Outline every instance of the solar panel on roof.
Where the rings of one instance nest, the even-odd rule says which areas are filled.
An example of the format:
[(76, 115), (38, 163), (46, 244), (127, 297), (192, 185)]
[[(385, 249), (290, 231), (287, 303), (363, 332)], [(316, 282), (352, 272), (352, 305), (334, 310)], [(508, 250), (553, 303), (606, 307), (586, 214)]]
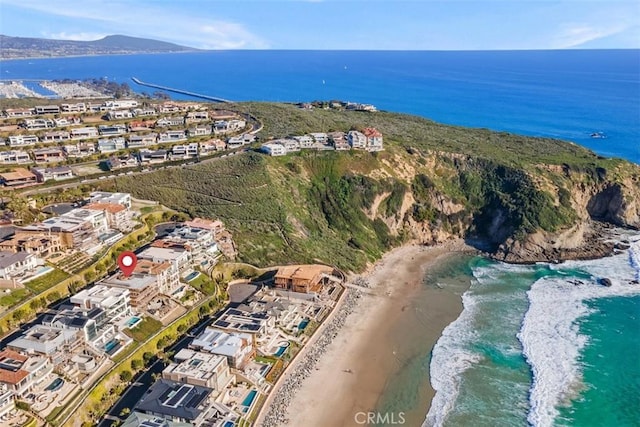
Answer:
[(201, 402), (205, 399), (206, 395), (206, 392), (202, 391), (202, 392), (197, 393), (193, 396), (190, 399), (186, 405), (185, 404), (186, 407), (197, 408)]
[(183, 399), (193, 388), (193, 386), (187, 385), (182, 385), (175, 393), (172, 397), (170, 397), (167, 402), (163, 402), (163, 405), (176, 408)]

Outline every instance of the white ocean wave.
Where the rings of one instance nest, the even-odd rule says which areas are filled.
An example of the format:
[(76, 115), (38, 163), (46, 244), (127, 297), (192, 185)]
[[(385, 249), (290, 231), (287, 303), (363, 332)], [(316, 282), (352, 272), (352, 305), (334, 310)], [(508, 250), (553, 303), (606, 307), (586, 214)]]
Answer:
[[(593, 274), (593, 279), (581, 285), (576, 285), (557, 277), (548, 277), (538, 280), (527, 293), (530, 305), (524, 319), (518, 338), (523, 346), (525, 356), (532, 369), (533, 375), (533, 383), (530, 393), (530, 409), (527, 421), (537, 427), (552, 426), (558, 414), (557, 407), (568, 400), (581, 385), (581, 369), (578, 360), (581, 351), (588, 342), (588, 337), (581, 335), (576, 321), (589, 314), (590, 310), (585, 301), (604, 297), (640, 294), (640, 286), (631, 284), (630, 280), (638, 272), (630, 266), (629, 257), (633, 251), (629, 251), (630, 255), (623, 254), (594, 261), (572, 261), (562, 264), (563, 268), (579, 269)], [(606, 277), (612, 281), (612, 287), (601, 286), (597, 280)]]
[(460, 316), (445, 328), (433, 350), (430, 366), (430, 382), (436, 393), (431, 403), (430, 410), (422, 427), (441, 426), (452, 409), (458, 395), (462, 373), (474, 364), (480, 361), (480, 356), (469, 351), (465, 348), (467, 343), (474, 339), (473, 320), (477, 304), (469, 290), (462, 297), (464, 308)]

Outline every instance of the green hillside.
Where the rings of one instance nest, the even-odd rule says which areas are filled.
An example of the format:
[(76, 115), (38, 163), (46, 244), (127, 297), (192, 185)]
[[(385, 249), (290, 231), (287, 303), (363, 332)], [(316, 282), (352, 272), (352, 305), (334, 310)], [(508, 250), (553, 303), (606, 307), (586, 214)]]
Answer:
[[(375, 125), (385, 136), (385, 152), (375, 153), (359, 151), (337, 152), (305, 151), (276, 159), (257, 153), (246, 153), (174, 170), (158, 171), (140, 176), (115, 178), (118, 191), (130, 191), (137, 197), (157, 200), (166, 205), (194, 216), (221, 218), (234, 233), (241, 260), (261, 266), (292, 262), (322, 261), (349, 270), (360, 270), (390, 248), (408, 240), (430, 243), (457, 236), (481, 239), (491, 251), (510, 238), (522, 239), (535, 231), (558, 232), (592, 216), (579, 192), (589, 191), (591, 195), (638, 175), (638, 167), (621, 160), (604, 159), (583, 148), (564, 142), (441, 125), (421, 118), (397, 114), (323, 110), (302, 110), (290, 105), (253, 103), (237, 105), (239, 112), (256, 114), (264, 123), (261, 139), (317, 131), (346, 130)], [(639, 190), (636, 180), (632, 191)]]

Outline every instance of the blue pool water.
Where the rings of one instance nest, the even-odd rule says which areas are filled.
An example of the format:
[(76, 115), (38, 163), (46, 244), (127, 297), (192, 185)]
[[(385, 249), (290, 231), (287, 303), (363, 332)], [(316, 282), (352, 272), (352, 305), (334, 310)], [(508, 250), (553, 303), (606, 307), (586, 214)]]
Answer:
[(185, 278), (187, 282), (191, 281), (198, 277), (200, 274), (201, 273), (195, 271), (191, 273)]
[(111, 340), (105, 344), (105, 350), (108, 352), (114, 349), (118, 344), (119, 343), (115, 340)]
[(234, 422), (228, 421), (226, 423), (225, 421), (224, 427), (232, 427), (236, 424), (232, 423)]
[(128, 327), (132, 327), (140, 321), (141, 321), (141, 318), (136, 316), (134, 316), (126, 322), (126, 324)]
[(252, 390), (243, 401), (242, 404), (243, 406), (250, 407), (257, 393), (257, 391), (256, 390)]
[(277, 357), (279, 357), (283, 354), (287, 347), (282, 347), (281, 345), (277, 351), (277, 352), (273, 354)]
[(300, 330), (304, 330), (309, 323), (311, 321), (308, 319), (304, 319), (303, 322), (302, 320), (298, 326), (299, 331)]

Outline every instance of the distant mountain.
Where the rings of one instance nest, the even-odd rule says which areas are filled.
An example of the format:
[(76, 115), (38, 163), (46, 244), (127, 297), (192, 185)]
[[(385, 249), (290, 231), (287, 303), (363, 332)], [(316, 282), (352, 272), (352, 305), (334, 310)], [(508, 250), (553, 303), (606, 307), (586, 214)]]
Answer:
[(198, 49), (156, 40), (132, 37), (121, 35), (111, 35), (95, 41), (78, 41), (35, 38), (15, 37), (0, 35), (0, 59), (8, 59), (38, 57), (53, 57), (122, 54), (147, 53), (164, 53), (197, 51)]

